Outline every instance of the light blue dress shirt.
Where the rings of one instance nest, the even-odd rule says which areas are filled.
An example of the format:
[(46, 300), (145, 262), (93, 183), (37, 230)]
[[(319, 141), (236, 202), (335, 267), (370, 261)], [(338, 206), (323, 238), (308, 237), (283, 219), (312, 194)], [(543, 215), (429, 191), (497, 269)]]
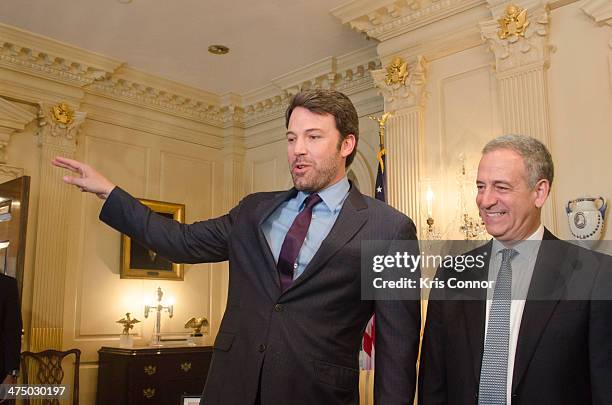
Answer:
[[(318, 192), (322, 201), (314, 207), (312, 219), (305, 240), (297, 257), (297, 267), (294, 272), (294, 280), (302, 274), (310, 261), (314, 256), (323, 241), (329, 233), (337, 218), (350, 189), (350, 185), (346, 177), (338, 182)], [(295, 197), (280, 204), (262, 224), (262, 230), (277, 264), (284, 239), (296, 216), (304, 209), (304, 201), (309, 194), (301, 191)]]

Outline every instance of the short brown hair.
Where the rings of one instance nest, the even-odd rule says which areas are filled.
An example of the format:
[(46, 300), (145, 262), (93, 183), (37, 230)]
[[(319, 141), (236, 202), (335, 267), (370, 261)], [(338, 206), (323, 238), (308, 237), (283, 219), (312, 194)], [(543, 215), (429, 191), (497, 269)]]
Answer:
[(355, 107), (349, 98), (344, 94), (334, 90), (316, 89), (302, 91), (294, 96), (285, 113), (286, 123), (286, 128), (288, 128), (290, 118), (293, 111), (296, 107), (303, 107), (314, 113), (321, 114), (331, 114), (335, 119), (336, 126), (341, 136), (339, 144), (350, 134), (353, 134), (355, 138), (355, 146), (350, 155), (346, 157), (345, 167), (348, 167), (353, 161), (357, 151), (357, 145), (359, 137), (359, 119)]

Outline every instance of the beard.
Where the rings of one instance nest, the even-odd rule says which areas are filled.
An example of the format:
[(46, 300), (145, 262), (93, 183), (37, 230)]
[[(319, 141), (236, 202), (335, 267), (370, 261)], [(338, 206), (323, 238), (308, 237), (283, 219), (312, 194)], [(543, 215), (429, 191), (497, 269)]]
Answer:
[(298, 164), (305, 164), (309, 165), (309, 170), (305, 173), (298, 174), (291, 170), (292, 177), (294, 186), (298, 191), (302, 191), (310, 193), (317, 192), (329, 186), (335, 178), (344, 162), (336, 156), (332, 156), (318, 163), (303, 159), (295, 159), (291, 166), (292, 168)]

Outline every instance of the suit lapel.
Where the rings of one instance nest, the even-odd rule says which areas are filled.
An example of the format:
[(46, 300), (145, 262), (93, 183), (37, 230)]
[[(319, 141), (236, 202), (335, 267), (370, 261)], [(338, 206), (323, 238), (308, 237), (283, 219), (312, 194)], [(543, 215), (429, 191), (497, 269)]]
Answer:
[[(261, 201), (255, 210), (254, 217), (259, 219), (256, 232), (261, 251), (263, 252), (267, 267), (266, 272), (272, 277), (272, 281), (280, 290), (280, 284), (273, 254), (263, 232), (262, 227), (263, 222), (276, 210), (280, 204), (289, 199), (294, 197), (297, 193), (297, 189), (293, 188), (285, 192), (282, 192), (275, 196), (270, 200)], [(278, 291), (274, 293), (277, 295)]]
[(351, 184), (351, 189), (335, 223), (326, 238), (324, 239), (319, 248), (303, 272), (284, 293), (286, 293), (298, 287), (320, 270), (330, 258), (352, 238), (362, 227), (367, 222), (368, 214), (367, 205), (362, 194)]
[(525, 373), (534, 354), (541, 336), (545, 329), (552, 314), (564, 291), (564, 281), (572, 270), (571, 261), (567, 259), (567, 249), (560, 249), (561, 242), (546, 229), (542, 244), (539, 250), (522, 317), (516, 351), (513, 375), (512, 392), (514, 393), (519, 385)]

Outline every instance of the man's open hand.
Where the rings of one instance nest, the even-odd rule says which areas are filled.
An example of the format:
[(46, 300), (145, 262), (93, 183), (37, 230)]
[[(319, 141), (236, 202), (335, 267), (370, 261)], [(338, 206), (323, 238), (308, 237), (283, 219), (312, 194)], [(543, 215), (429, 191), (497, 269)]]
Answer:
[(104, 201), (115, 187), (115, 185), (87, 164), (75, 160), (62, 157), (57, 157), (51, 161), (54, 166), (68, 169), (79, 176), (64, 176), (63, 179), (65, 183), (74, 185), (83, 192), (89, 192), (95, 194)]

